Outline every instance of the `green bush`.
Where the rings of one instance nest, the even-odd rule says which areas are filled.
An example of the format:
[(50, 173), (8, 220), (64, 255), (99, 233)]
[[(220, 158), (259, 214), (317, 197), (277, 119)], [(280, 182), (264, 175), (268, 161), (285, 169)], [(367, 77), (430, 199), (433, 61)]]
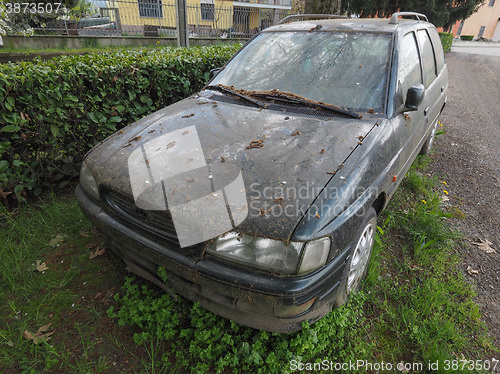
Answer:
[(454, 35), (451, 33), (440, 32), (439, 34), (440, 36), (441, 42), (443, 47), (444, 53), (447, 53), (451, 51)]
[(460, 38), (461, 40), (466, 41), (472, 41), (474, 37), (473, 35), (461, 35)]
[(14, 192), (18, 196), (27, 190), (37, 194), (44, 188), (56, 185), (64, 188), (69, 178), (78, 175), (82, 158), (91, 147), (120, 128), (133, 122), (148, 114), (183, 98), (201, 88), (207, 80), (210, 69), (221, 66), (241, 46), (237, 45), (220, 45), (206, 47), (182, 48), (167, 48), (149, 51), (125, 51), (62, 57), (48, 61), (22, 62), (0, 66), (0, 192)]
[(171, 346), (170, 355), (162, 355), (156, 366), (167, 368), (173, 364), (176, 370), (171, 367), (169, 372), (198, 373), (214, 372), (219, 373), (254, 373), (259, 374), (288, 373), (301, 363), (315, 363), (319, 368), (322, 360), (327, 359), (337, 362), (346, 362), (366, 359), (371, 343), (364, 340), (366, 320), (362, 306), (367, 296), (361, 292), (352, 296), (348, 304), (336, 309), (311, 326), (305, 322), (301, 331), (286, 334), (270, 333), (249, 328), (217, 316), (201, 307), (197, 302), (193, 304), (180, 297), (177, 302), (168, 294), (144, 285), (140, 286), (131, 278), (127, 278), (120, 294), (115, 294), (115, 300), (121, 304), (117, 311), (113, 306), (108, 311), (108, 317), (117, 318), (120, 326), (127, 325), (136, 327), (138, 332), (134, 334), (134, 340), (138, 345), (148, 344), (155, 341), (167, 341)]

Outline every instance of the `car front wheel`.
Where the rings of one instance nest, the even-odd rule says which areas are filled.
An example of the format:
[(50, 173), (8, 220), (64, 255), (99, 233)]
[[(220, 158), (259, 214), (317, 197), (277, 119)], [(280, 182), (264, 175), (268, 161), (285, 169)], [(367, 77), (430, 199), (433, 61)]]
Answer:
[(337, 305), (342, 305), (347, 301), (350, 294), (359, 290), (362, 281), (366, 275), (374, 243), (376, 231), (376, 224), (377, 216), (374, 209), (370, 208), (358, 230), (352, 244), (352, 248), (351, 253), (345, 268), (341, 285), (341, 290), (337, 300)]
[(434, 141), (437, 128), (437, 125), (438, 121), (436, 120), (431, 133), (423, 145), (421, 150), (420, 154), (427, 155), (429, 155), (431, 151), (432, 146)]

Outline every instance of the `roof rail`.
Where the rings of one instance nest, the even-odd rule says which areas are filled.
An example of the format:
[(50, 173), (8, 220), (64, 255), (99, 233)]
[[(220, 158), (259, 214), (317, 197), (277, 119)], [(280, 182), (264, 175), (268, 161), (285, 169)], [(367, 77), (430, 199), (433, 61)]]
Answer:
[(330, 14), (297, 14), (295, 15), (290, 15), (280, 20), (278, 24), (281, 24), (293, 22), (296, 20), (301, 20), (310, 19), (314, 20), (321, 19), (345, 19), (349, 17), (335, 14), (334, 15)]
[(413, 12), (397, 12), (393, 14), (392, 15), (389, 23), (392, 24), (397, 24), (398, 22), (398, 18), (401, 17), (410, 17), (410, 16), (417, 20), (422, 20), (426, 22), (428, 22), (428, 18), (424, 14)]

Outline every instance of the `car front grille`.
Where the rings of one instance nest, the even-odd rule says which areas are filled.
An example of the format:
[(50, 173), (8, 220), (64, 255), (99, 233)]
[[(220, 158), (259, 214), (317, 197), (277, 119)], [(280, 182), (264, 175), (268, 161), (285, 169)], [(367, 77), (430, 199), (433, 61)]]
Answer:
[(113, 190), (105, 190), (102, 195), (105, 203), (104, 207), (106, 211), (118, 219), (127, 226), (133, 226), (143, 231), (145, 231), (157, 237), (179, 246), (179, 242), (173, 221), (169, 211), (144, 210), (137, 207), (133, 198)]

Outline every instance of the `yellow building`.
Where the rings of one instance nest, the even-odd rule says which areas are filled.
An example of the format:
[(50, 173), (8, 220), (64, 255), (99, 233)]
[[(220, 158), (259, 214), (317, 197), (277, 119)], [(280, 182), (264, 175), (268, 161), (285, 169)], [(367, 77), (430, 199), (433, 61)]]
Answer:
[[(187, 0), (187, 15), (190, 37), (211, 37), (215, 36), (226, 37), (249, 37), (264, 28), (277, 23), (280, 19), (287, 15), (291, 7), (291, 0), (253, 0), (243, 1), (221, 0)], [(122, 35), (171, 36), (176, 35), (176, 15), (175, 0), (107, 0), (107, 6), (111, 18), (116, 24)]]
[(461, 35), (473, 35), (475, 39), (481, 37), (495, 41), (500, 41), (500, 0), (486, 0), (486, 2), (480, 7), (478, 11), (462, 22), (458, 22), (452, 29), (453, 34), (457, 37)]

